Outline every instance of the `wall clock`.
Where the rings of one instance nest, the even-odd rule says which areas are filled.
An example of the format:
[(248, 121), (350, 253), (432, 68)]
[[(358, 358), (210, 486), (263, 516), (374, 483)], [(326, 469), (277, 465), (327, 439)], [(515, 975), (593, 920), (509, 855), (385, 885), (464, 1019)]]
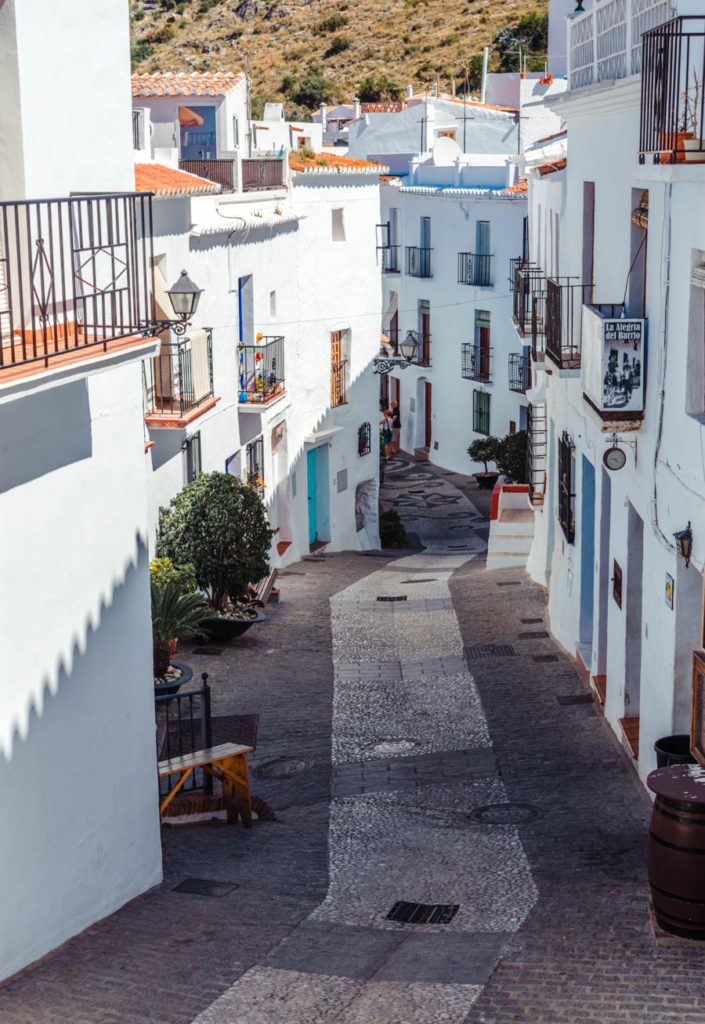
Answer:
[(618, 447), (614, 446), (606, 450), (603, 456), (603, 463), (609, 470), (614, 471), (622, 469), (626, 462), (626, 454), (624, 450)]

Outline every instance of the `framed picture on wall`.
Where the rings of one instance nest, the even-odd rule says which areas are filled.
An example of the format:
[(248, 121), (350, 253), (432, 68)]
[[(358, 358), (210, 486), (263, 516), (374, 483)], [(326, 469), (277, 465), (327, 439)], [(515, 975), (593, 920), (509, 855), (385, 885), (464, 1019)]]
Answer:
[(692, 695), (691, 718), (691, 750), (693, 755), (701, 765), (705, 765), (705, 651), (694, 651), (692, 666)]
[(674, 579), (670, 574), (666, 573), (665, 582), (665, 603), (669, 609), (673, 610), (674, 604)]

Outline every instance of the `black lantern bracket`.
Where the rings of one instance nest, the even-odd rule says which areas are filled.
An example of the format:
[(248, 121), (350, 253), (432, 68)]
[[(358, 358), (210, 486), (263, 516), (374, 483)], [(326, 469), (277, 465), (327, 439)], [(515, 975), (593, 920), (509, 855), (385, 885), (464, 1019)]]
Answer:
[(190, 279), (186, 270), (184, 269), (175, 283), (166, 291), (175, 314), (174, 319), (155, 319), (153, 323), (158, 333), (163, 330), (172, 329), (177, 336), (183, 336), (189, 329), (200, 300), (203, 290)]
[(676, 544), (678, 554), (682, 556), (685, 560), (685, 568), (689, 567), (690, 560), (692, 553), (693, 537), (690, 520), (688, 523), (686, 529), (674, 533)]
[(402, 357), (376, 357), (373, 362), (373, 372), (376, 374), (386, 374), (392, 370), (397, 369), (403, 370), (412, 364), (407, 360)]

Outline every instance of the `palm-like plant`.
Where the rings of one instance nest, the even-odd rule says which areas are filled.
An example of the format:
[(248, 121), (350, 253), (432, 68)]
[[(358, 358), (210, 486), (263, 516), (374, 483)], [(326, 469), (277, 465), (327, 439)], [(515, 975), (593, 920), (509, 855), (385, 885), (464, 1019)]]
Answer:
[(151, 600), (154, 662), (154, 674), (157, 679), (163, 677), (168, 669), (170, 660), (170, 640), (187, 633), (200, 637), (205, 635), (203, 626), (213, 614), (207, 608), (201, 595), (197, 593), (185, 593), (175, 582), (169, 582), (163, 587), (152, 581), (151, 586)]

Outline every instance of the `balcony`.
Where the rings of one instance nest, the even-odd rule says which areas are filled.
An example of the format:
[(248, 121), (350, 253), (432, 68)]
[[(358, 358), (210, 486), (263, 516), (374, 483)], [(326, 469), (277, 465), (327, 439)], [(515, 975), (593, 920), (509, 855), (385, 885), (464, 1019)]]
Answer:
[(492, 378), (491, 373), (493, 349), (487, 346), (464, 343), (461, 348), (461, 374), (462, 378), (486, 383), (490, 383)]
[(703, 89), (705, 69), (705, 17), (691, 16), (676, 18), (644, 34), (642, 44), (642, 68), (639, 158), (643, 164), (649, 155), (655, 163), (676, 163), (705, 162), (705, 111), (703, 107)]
[(531, 365), (526, 353), (510, 353), (508, 359), (508, 382), (509, 390), (519, 393), (525, 393), (531, 386)]
[(400, 273), (399, 256), (400, 245), (379, 246), (377, 250), (381, 268), (384, 273)]
[(641, 421), (644, 412), (645, 390), (644, 385), (646, 321), (642, 319), (625, 318), (622, 304), (587, 304), (582, 308), (583, 346), (582, 383), (584, 396), (589, 405), (606, 421)]
[(642, 69), (642, 35), (671, 18), (672, 9), (669, 0), (596, 0), (590, 11), (568, 19), (568, 39), (569, 89), (575, 89), (640, 73)]
[(242, 192), (278, 189), (285, 187), (284, 160), (276, 157), (258, 157), (241, 160)]
[(284, 336), (265, 336), (259, 335), (254, 345), (238, 344), (239, 390), (238, 400), (241, 405), (254, 406), (261, 406), (269, 404), (284, 395), (285, 389)]
[(0, 203), (0, 383), (31, 376), (46, 370), (94, 359), (111, 352), (146, 345), (144, 335), (154, 325), (150, 267), (152, 255), (151, 222), (151, 196), (126, 194), (94, 197)]
[(179, 169), (183, 171), (206, 179), (221, 185), (223, 192), (232, 192), (236, 187), (236, 180), (235, 161), (231, 159), (188, 159), (179, 161)]
[(406, 275), (419, 278), (432, 278), (431, 265), (431, 254), (433, 250), (430, 248), (406, 247)]
[(491, 273), (493, 256), (488, 254), (458, 253), (458, 283), (480, 287), (491, 287), (493, 283)]
[(162, 341), (159, 355), (143, 364), (146, 412), (146, 423), (153, 428), (182, 428), (216, 404), (213, 388), (212, 347), (211, 331), (206, 329), (192, 329), (190, 335), (183, 339)]
[(575, 278), (549, 278), (546, 283), (545, 316), (545, 353), (559, 369), (572, 370), (580, 368), (581, 362), (582, 314), (582, 304), (589, 299), (592, 285), (575, 284)]
[(532, 505), (537, 506), (543, 505), (546, 487), (547, 426), (546, 403), (531, 403), (527, 409), (527, 481), (529, 489), (529, 498)]
[(543, 270), (535, 265), (517, 260), (510, 260), (510, 266), (513, 272), (513, 279), (511, 288), (513, 300), (513, 320), (520, 337), (526, 337), (531, 333), (534, 325), (534, 298), (545, 286), (545, 274)]

